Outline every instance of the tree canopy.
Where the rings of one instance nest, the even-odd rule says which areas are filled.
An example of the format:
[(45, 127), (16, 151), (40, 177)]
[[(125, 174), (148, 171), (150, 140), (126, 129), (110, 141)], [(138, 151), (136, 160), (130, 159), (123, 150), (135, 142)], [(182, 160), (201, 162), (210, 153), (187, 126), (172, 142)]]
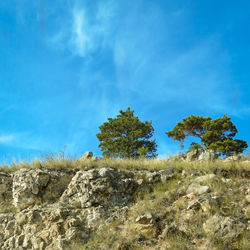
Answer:
[(101, 132), (96, 135), (100, 142), (99, 147), (100, 147), (104, 157), (117, 158), (152, 158), (156, 157), (156, 150), (157, 146), (155, 140), (149, 140), (153, 135), (154, 129), (152, 126), (152, 122), (150, 121), (141, 122), (138, 117), (134, 116), (134, 111), (130, 110), (128, 107), (126, 111), (120, 110), (116, 118), (108, 118), (108, 122), (104, 122), (99, 128)]
[[(214, 151), (220, 154), (228, 156), (230, 155), (242, 153), (248, 146), (246, 141), (235, 139), (234, 138), (238, 131), (236, 127), (227, 115), (213, 120), (211, 117), (196, 116), (192, 115), (189, 117), (185, 118), (180, 122), (177, 123), (173, 130), (166, 132), (167, 135), (175, 140), (180, 141), (182, 145), (187, 137), (192, 136), (200, 138), (201, 142), (200, 146), (204, 149), (209, 149)], [(193, 143), (191, 147), (197, 147), (197, 143)]]

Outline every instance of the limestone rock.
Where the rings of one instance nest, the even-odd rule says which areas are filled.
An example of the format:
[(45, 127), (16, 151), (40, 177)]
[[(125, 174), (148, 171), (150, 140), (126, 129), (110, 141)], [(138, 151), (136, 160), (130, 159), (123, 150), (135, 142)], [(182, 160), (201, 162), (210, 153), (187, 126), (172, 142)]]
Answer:
[(133, 195), (138, 188), (137, 182), (130, 177), (132, 173), (128, 176), (120, 170), (108, 168), (102, 168), (100, 169), (94, 169), (86, 171), (78, 171), (71, 181), (67, 188), (63, 194), (60, 200), (65, 203), (77, 206), (78, 207), (85, 208), (93, 206), (113, 204), (122, 205), (126, 205), (133, 200)]
[(209, 175), (200, 176), (196, 178), (195, 179), (194, 181), (198, 183), (199, 183), (210, 180), (216, 177), (216, 175), (214, 174), (207, 174)]
[(90, 159), (92, 159), (93, 155), (93, 152), (89, 151), (86, 151), (79, 159), (79, 160), (84, 161)]
[(164, 182), (173, 178), (174, 174), (174, 170), (173, 168), (169, 168), (167, 169), (158, 171), (150, 172), (146, 172), (146, 180), (150, 183), (155, 183)]
[(12, 189), (13, 201), (14, 205), (19, 208), (22, 209), (35, 204), (39, 204), (42, 202), (53, 202), (61, 196), (64, 191), (71, 180), (73, 175), (73, 171), (56, 171), (45, 169), (21, 169), (16, 171), (13, 178), (13, 185)]
[(205, 192), (205, 194), (201, 195), (197, 198), (196, 197), (190, 201), (188, 202), (187, 209), (202, 209), (203, 212), (209, 212), (211, 209), (216, 207), (218, 209), (221, 203), (219, 197), (215, 196), (211, 197), (212, 196), (208, 196)]
[(21, 169), (17, 171), (16, 171), (14, 175), (13, 182), (13, 190), (12, 188), (13, 196), (13, 201), (15, 206), (23, 208), (36, 203), (40, 201), (38, 194), (45, 188), (48, 183), (50, 178), (49, 174), (44, 171), (40, 169)]
[(1, 172), (0, 173), (0, 203), (3, 202), (7, 202), (11, 201), (12, 191), (11, 193), (12, 187), (12, 180), (11, 175)]
[(199, 161), (208, 161), (215, 160), (217, 157), (216, 153), (212, 150), (206, 150), (202, 152), (201, 153), (198, 158)]
[(146, 174), (148, 182), (152, 183), (156, 183), (161, 181), (161, 175), (157, 172), (153, 172), (151, 173), (152, 172), (147, 173), (147, 176)]
[(190, 162), (193, 161), (197, 160), (202, 161), (208, 161), (215, 160), (217, 158), (217, 154), (214, 151), (210, 150), (196, 149), (198, 150), (194, 150), (186, 153), (186, 161)]
[(153, 217), (151, 213), (149, 212), (147, 212), (142, 215), (137, 217), (136, 219), (136, 223), (143, 224), (152, 224), (153, 222)]
[(243, 158), (239, 155), (232, 155), (234, 156), (229, 156), (224, 159), (224, 161), (228, 162), (233, 161), (238, 161), (242, 159)]
[(190, 162), (191, 161), (197, 160), (197, 151), (195, 150), (196, 151), (187, 152), (186, 155), (186, 161)]
[[(239, 179), (230, 174), (230, 181), (224, 180), (219, 172), (198, 176), (205, 171), (197, 170), (192, 174), (190, 169), (183, 171), (170, 167), (163, 170), (157, 170), (151, 171), (143, 169), (131, 171), (105, 167), (80, 170), (83, 164), (79, 164), (80, 168), (76, 170), (62, 169), (20, 169), (10, 174), (0, 172), (0, 249), (6, 250), (13, 249), (42, 249), (46, 250), (63, 249), (72, 249), (72, 244), (80, 242), (80, 246), (92, 239), (93, 233), (99, 233), (104, 227), (104, 237), (106, 237), (106, 226), (113, 232), (118, 234), (121, 239), (128, 238), (128, 242), (132, 242), (131, 249), (143, 248), (148, 249), (175, 249), (171, 242), (177, 235), (180, 240), (184, 240), (185, 249), (217, 249), (212, 239), (218, 239), (226, 242), (225, 249), (229, 249), (231, 242), (235, 240), (245, 239), (245, 232), (249, 230), (250, 206), (250, 193), (248, 171)], [(228, 193), (215, 190), (216, 186), (210, 191), (210, 181), (214, 182), (214, 179), (222, 185), (223, 190), (228, 190)], [(116, 246), (108, 245), (104, 242), (94, 249), (115, 249), (123, 240), (119, 240)], [(134, 217), (133, 215), (139, 212), (140, 216)], [(182, 245), (177, 245), (176, 249), (181, 249)], [(11, 206), (12, 201), (16, 207)], [(172, 178), (176, 178), (172, 181), (168, 184)], [(226, 203), (229, 197), (230, 203)], [(185, 245), (190, 243), (189, 248)]]
[(223, 238), (224, 239), (235, 239), (242, 233), (244, 229), (244, 225), (240, 222), (236, 222), (233, 218), (229, 217), (226, 217), (218, 215), (215, 215), (211, 217), (203, 224), (203, 228), (205, 232), (211, 235), (216, 235)]
[(190, 162), (193, 161), (197, 160), (202, 153), (202, 150), (192, 150), (194, 151), (187, 152), (186, 155), (186, 161)]
[(193, 182), (195, 183), (190, 184), (186, 192), (187, 194), (191, 194), (191, 193), (200, 195), (201, 194), (205, 193), (209, 191), (209, 187), (207, 186), (202, 186), (198, 183)]

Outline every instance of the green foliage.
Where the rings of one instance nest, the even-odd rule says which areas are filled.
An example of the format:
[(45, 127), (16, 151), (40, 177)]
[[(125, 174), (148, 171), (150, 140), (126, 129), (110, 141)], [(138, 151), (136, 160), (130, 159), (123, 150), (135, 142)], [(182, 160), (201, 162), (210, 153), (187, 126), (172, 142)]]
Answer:
[(148, 148), (146, 147), (142, 147), (140, 148), (139, 148), (138, 152), (140, 160), (141, 159), (145, 159), (147, 155), (148, 151)]
[(198, 151), (196, 150), (201, 150), (202, 148), (203, 147), (199, 144), (194, 142), (192, 142), (188, 150), (190, 152), (195, 150)]
[[(223, 117), (212, 120), (212, 118), (210, 117), (196, 116), (192, 115), (189, 117), (185, 118), (175, 126), (173, 130), (166, 132), (167, 135), (175, 140), (180, 141), (182, 145), (184, 141), (187, 137), (192, 136), (200, 138), (203, 149), (209, 149), (224, 155), (229, 155), (242, 153), (248, 146), (246, 141), (235, 139), (233, 138), (236, 134), (238, 132), (236, 127), (228, 116), (224, 115)], [(193, 146), (191, 143), (191, 148), (197, 149), (197, 143), (193, 143)]]
[(155, 140), (150, 140), (153, 134), (154, 130), (152, 126), (152, 122), (145, 121), (144, 123), (139, 120), (139, 118), (134, 116), (134, 111), (131, 111), (129, 107), (126, 111), (120, 110), (120, 114), (118, 114), (116, 118), (108, 118), (108, 122), (106, 122), (99, 127), (101, 132), (96, 135), (100, 142), (99, 146), (103, 152), (103, 157), (114, 158), (140, 158), (138, 157), (152, 158), (156, 157), (156, 150), (157, 146)]

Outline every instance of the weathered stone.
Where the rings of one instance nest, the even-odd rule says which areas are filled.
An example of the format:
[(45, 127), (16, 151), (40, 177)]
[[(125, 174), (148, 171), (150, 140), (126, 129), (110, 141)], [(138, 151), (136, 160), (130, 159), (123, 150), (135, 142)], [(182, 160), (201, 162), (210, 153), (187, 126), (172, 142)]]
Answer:
[(231, 239), (229, 240), (235, 239), (242, 233), (244, 229), (244, 225), (240, 222), (236, 222), (233, 218), (221, 216), (219, 215), (215, 215), (211, 217), (203, 224), (203, 228), (205, 232), (211, 235), (216, 235), (223, 238), (224, 239)]
[(3, 202), (9, 202), (11, 200), (12, 192), (11, 193), (12, 187), (12, 180), (11, 175), (1, 172), (0, 173), (0, 203)]
[(188, 209), (199, 209), (201, 206), (200, 202), (197, 200), (192, 201), (188, 202), (187, 210)]
[[(213, 174), (198, 176), (199, 170), (190, 175), (190, 169), (181, 172), (171, 167), (163, 170), (151, 172), (146, 169), (129, 171), (103, 167), (99, 168), (82, 170), (28, 169), (19, 170), (11, 174), (0, 173), (0, 206), (6, 206), (0, 212), (0, 249), (18, 249), (22, 250), (31, 249), (70, 249), (72, 243), (77, 242), (83, 243), (89, 240), (93, 232), (98, 232), (115, 221), (123, 222), (118, 226), (113, 228), (114, 232), (118, 233), (123, 237), (134, 233), (133, 242), (141, 247), (158, 249), (174, 249), (170, 239), (177, 236), (181, 239), (191, 239), (190, 249), (215, 249), (210, 237), (223, 240), (233, 240), (240, 236), (245, 230), (249, 230), (250, 204), (250, 192), (248, 179), (243, 179), (237, 187), (238, 196), (228, 207), (224, 206), (228, 194), (223, 194), (214, 190), (209, 193), (209, 187), (204, 185), (217, 177)], [(221, 181), (221, 185), (225, 185), (230, 194), (235, 191), (237, 180), (230, 176), (230, 188), (227, 181)], [(21, 209), (8, 210), (8, 202), (12, 202), (12, 198), (18, 200), (16, 206)], [(144, 194), (147, 198), (145, 204), (138, 207), (135, 201), (140, 199)], [(154, 184), (167, 181), (176, 176), (176, 180), (169, 186)], [(137, 212), (141, 210), (141, 216), (129, 218), (135, 207)], [(208, 235), (197, 231), (194, 235), (192, 231), (197, 225), (197, 230), (204, 230)], [(166, 189), (158, 196), (158, 187)], [(98, 249), (108, 249), (104, 242)], [(231, 207), (235, 217), (229, 217)], [(154, 190), (155, 192), (148, 197), (146, 193)], [(228, 216), (216, 215), (218, 211)], [(109, 249), (117, 249), (116, 246), (110, 245)], [(157, 213), (146, 212), (148, 208)], [(172, 190), (172, 184), (175, 185), (176, 190)], [(211, 244), (206, 244), (209, 239)], [(218, 178), (222, 177), (217, 173)], [(188, 187), (188, 180), (191, 184)], [(131, 248), (136, 249), (137, 245)]]
[(153, 222), (153, 217), (151, 213), (149, 212), (147, 212), (142, 215), (137, 217), (136, 219), (136, 223), (143, 224), (152, 224)]
[(201, 150), (192, 150), (194, 151), (187, 152), (186, 155), (186, 161), (190, 162), (193, 161), (197, 160), (200, 154), (201, 154)]
[(195, 183), (190, 184), (186, 192), (187, 194), (194, 193), (192, 194), (197, 194), (199, 195), (205, 193), (209, 191), (209, 187), (207, 186), (202, 186), (198, 183), (193, 182)]
[(214, 174), (207, 174), (209, 175), (200, 176), (196, 178), (195, 179), (194, 181), (198, 183), (199, 183), (210, 180), (216, 177), (216, 175)]
[(17, 171), (16, 171), (14, 175), (13, 182), (13, 197), (14, 205), (21, 208), (24, 208), (30, 205), (32, 205), (36, 203), (41, 201), (39, 195), (38, 197), (38, 193), (44, 189), (48, 183), (50, 178), (50, 175), (46, 172), (42, 170), (38, 169), (21, 169)]
[(234, 161), (238, 161), (242, 159), (243, 158), (239, 155), (232, 155), (234, 156), (229, 156), (224, 159), (224, 161), (229, 161), (227, 162)]
[(83, 161), (87, 160), (92, 159), (93, 155), (93, 152), (89, 151), (87, 151), (78, 159), (82, 161)]
[(137, 190), (139, 186), (136, 181), (126, 176), (120, 171), (115, 169), (107, 168), (102, 168), (100, 169), (95, 169), (87, 171), (80, 171), (72, 178), (71, 182), (68, 187), (63, 194), (60, 200), (64, 203), (71, 204), (83, 208), (85, 208), (93, 206), (113, 204), (125, 205), (133, 200), (133, 195)]
[(216, 153), (212, 150), (206, 150), (202, 152), (201, 153), (198, 157), (198, 160), (201, 161), (208, 161), (215, 160), (217, 157)]
[(21, 209), (43, 202), (53, 202), (58, 199), (62, 194), (71, 180), (73, 175), (72, 171), (65, 171), (67, 172), (61, 171), (56, 171), (44, 169), (22, 169), (15, 172), (13, 179), (13, 189), (12, 187), (13, 202), (15, 206)]
[(157, 172), (152, 172), (152, 173), (150, 172), (148, 173), (147, 174), (147, 178), (148, 182), (152, 183), (156, 183), (161, 181), (161, 175)]
[(160, 177), (162, 182), (164, 182), (173, 178), (174, 174), (174, 170), (173, 168), (169, 168), (165, 170), (161, 170), (159, 171)]

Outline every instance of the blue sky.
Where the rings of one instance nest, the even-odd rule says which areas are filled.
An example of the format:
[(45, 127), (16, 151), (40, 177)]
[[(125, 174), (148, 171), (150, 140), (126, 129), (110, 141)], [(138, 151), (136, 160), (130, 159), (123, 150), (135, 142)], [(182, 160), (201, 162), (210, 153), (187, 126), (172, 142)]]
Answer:
[(158, 154), (162, 157), (180, 150), (179, 145), (166, 136), (165, 132), (172, 129), (177, 122), (191, 114), (218, 117), (226, 113), (231, 117), (239, 131), (237, 138), (250, 141), (249, 127), (250, 123), (250, 78), (248, 61), (250, 57), (250, 1), (178, 0), (173, 1), (133, 0), (90, 0), (57, 0), (53, 1), (45, 0), (2, 0), (0, 6), (0, 162), (7, 162), (11, 160), (31, 159), (47, 152), (57, 152), (65, 147), (68, 154), (77, 157), (87, 150), (93, 151), (95, 155), (100, 155), (96, 134), (100, 125), (110, 117), (115, 117), (120, 109), (132, 108), (142, 121), (152, 120), (158, 147)]

